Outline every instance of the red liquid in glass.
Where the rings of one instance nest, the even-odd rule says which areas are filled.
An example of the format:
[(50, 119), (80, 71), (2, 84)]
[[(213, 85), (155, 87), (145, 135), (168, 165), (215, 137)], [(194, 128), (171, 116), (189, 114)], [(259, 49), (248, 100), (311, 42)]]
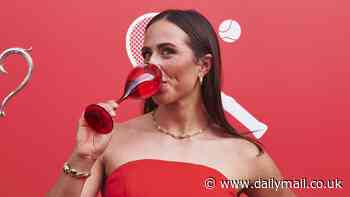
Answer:
[[(116, 102), (119, 104), (127, 98), (130, 97), (138, 99), (146, 99), (152, 96), (158, 92), (161, 86), (162, 74), (158, 67), (152, 64), (147, 65), (135, 67), (129, 74), (126, 81), (124, 89), (124, 95)], [(89, 126), (95, 130), (96, 132), (105, 134), (110, 132), (113, 128), (113, 120), (109, 113), (102, 107), (96, 104), (91, 104), (85, 109), (84, 117)]]
[(158, 67), (152, 64), (151, 64), (144, 67), (135, 67), (129, 74), (127, 78), (127, 81), (124, 90), (124, 95), (127, 88), (128, 90), (128, 85), (134, 82), (140, 76), (146, 73), (146, 74), (150, 74), (155, 78), (152, 80), (145, 81), (141, 83), (136, 87), (135, 88), (130, 95), (130, 97), (140, 99), (144, 99), (148, 98), (152, 96), (159, 91), (161, 84), (162, 76), (161, 72)]

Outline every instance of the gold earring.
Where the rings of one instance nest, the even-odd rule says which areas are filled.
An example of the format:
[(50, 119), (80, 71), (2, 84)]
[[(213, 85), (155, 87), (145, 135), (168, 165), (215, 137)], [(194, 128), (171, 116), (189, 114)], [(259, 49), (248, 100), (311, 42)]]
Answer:
[(201, 85), (203, 81), (203, 77), (201, 76), (199, 76), (199, 81)]

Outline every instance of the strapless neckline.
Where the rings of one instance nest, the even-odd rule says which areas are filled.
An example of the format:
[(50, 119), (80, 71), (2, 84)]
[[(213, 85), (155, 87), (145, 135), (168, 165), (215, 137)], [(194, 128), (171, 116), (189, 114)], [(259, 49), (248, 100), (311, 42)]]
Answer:
[(170, 164), (184, 165), (195, 166), (208, 169), (217, 173), (226, 179), (230, 179), (225, 175), (218, 169), (202, 164), (198, 163), (186, 162), (182, 161), (168, 160), (160, 159), (144, 158), (146, 159), (141, 159), (131, 160), (124, 163), (120, 165), (111, 171), (111, 173), (106, 177), (106, 181), (116, 173), (124, 168), (125, 168), (131, 165), (135, 165), (136, 163), (145, 162), (162, 162)]
[(220, 188), (220, 180), (229, 180), (221, 171), (213, 167), (198, 163), (194, 163), (182, 161), (167, 160), (148, 158), (146, 159), (139, 159), (128, 161), (120, 165), (110, 172), (110, 174), (105, 177), (102, 192), (102, 197), (156, 197), (165, 196), (172, 197), (179, 196), (226, 197), (231, 197), (237, 195), (238, 190), (234, 188)]

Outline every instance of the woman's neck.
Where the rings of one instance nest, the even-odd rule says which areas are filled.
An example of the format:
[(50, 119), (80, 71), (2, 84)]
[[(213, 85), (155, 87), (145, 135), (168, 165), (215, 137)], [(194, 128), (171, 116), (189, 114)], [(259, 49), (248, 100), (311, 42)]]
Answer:
[(207, 127), (209, 122), (208, 115), (201, 99), (197, 99), (197, 102), (190, 102), (178, 101), (178, 102), (166, 105), (159, 105), (156, 111), (155, 116), (156, 122), (163, 128), (167, 129), (175, 135), (181, 135), (190, 134), (196, 130), (203, 129)]

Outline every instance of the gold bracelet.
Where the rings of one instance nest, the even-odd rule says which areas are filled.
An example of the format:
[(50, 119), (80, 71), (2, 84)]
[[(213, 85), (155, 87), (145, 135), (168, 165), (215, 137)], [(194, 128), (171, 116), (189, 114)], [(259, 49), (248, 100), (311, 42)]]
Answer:
[(75, 169), (72, 168), (68, 163), (69, 162), (65, 162), (64, 164), (63, 171), (66, 174), (71, 176), (72, 177), (81, 179), (84, 178), (88, 178), (91, 174), (89, 173), (79, 172)]

